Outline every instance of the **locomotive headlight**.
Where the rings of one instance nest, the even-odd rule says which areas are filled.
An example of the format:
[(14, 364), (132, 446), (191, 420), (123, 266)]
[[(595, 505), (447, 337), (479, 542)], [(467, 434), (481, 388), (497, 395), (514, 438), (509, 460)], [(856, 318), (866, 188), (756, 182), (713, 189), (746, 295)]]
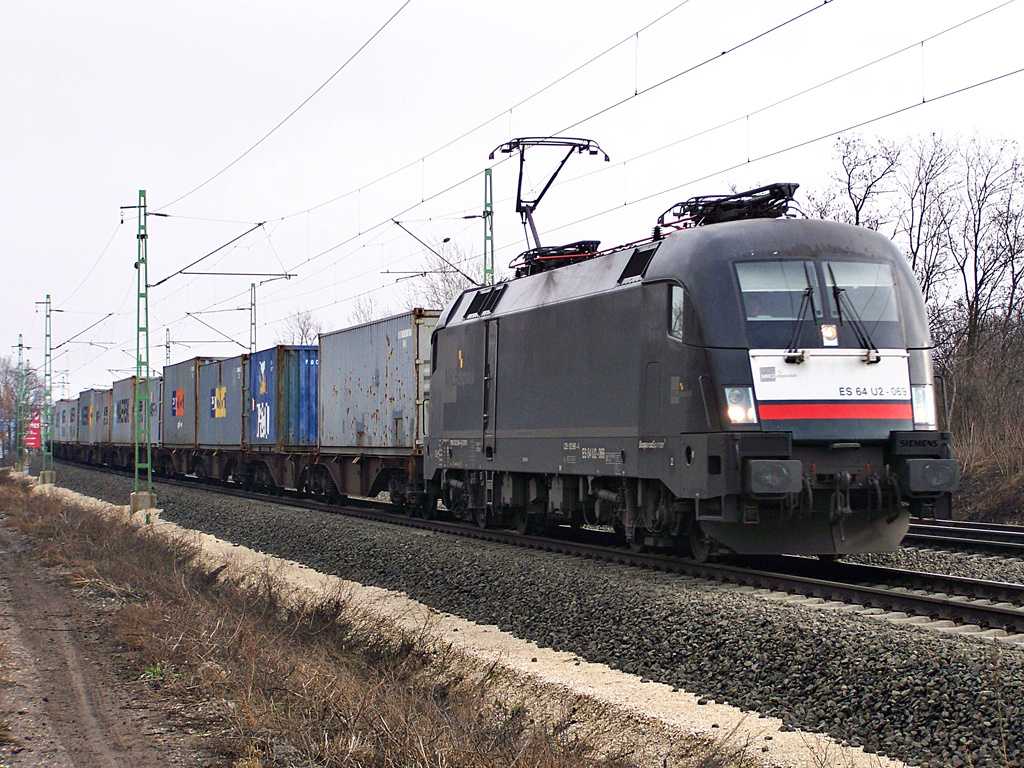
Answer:
[(916, 429), (933, 430), (937, 429), (937, 421), (934, 397), (934, 386), (929, 384), (911, 386), (914, 425)]
[(824, 346), (838, 346), (838, 337), (837, 326), (830, 324), (823, 324), (820, 328), (822, 338)]
[(727, 407), (727, 415), (732, 424), (756, 424), (758, 420), (756, 408), (754, 402), (752, 387), (725, 387), (724, 391)]

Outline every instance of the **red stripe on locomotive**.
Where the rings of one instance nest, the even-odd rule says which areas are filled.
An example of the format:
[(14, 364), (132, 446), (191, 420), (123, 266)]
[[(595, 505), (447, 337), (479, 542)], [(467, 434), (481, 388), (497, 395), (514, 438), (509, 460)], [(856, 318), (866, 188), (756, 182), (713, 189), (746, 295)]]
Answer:
[(872, 402), (840, 403), (818, 402), (816, 403), (791, 403), (759, 404), (758, 411), (761, 419), (765, 421), (823, 419), (872, 419), (895, 420), (912, 420), (913, 415), (912, 405), (908, 402), (898, 402), (878, 403)]

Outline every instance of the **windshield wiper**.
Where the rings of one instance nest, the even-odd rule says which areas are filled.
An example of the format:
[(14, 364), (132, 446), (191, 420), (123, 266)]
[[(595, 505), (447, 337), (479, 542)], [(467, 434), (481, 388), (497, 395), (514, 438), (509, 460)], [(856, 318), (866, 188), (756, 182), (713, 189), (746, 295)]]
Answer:
[(811, 278), (805, 264), (805, 272), (806, 286), (803, 292), (800, 307), (792, 329), (791, 338), (784, 358), (786, 363), (798, 364), (803, 362), (805, 358), (805, 352), (798, 349), (801, 332), (808, 307), (811, 307), (812, 315), (817, 316), (817, 310), (814, 300)]
[(859, 346), (865, 350), (866, 354), (864, 359), (867, 364), (872, 364), (880, 362), (880, 355), (876, 346), (870, 336), (852, 301), (846, 293), (846, 289), (839, 286), (834, 275), (831, 264), (829, 264), (828, 268), (832, 283), (832, 291), (836, 306), (837, 314), (840, 326), (843, 325), (843, 302), (846, 302), (848, 317), (856, 339)]

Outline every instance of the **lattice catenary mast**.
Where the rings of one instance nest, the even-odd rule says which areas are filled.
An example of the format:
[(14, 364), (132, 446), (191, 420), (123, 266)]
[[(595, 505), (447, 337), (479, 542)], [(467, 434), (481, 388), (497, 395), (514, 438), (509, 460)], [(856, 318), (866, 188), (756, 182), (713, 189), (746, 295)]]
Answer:
[[(150, 509), (156, 506), (152, 486), (151, 402), (150, 385), (148, 307), (148, 271), (146, 191), (140, 189), (138, 208), (138, 253), (136, 265), (138, 282), (137, 299), (137, 351), (136, 358), (134, 440), (135, 454), (135, 491), (131, 497), (132, 510)], [(145, 470), (145, 491), (140, 490), (140, 470)], [(146, 521), (151, 521), (147, 510)]]

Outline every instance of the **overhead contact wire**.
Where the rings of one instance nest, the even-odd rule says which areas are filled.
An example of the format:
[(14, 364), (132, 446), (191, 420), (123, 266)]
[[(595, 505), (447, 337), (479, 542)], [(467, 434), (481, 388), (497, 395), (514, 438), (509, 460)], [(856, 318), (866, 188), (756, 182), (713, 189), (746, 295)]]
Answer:
[(789, 19), (721, 52), (641, 90), (602, 109), (597, 112), (558, 131), (553, 135), (560, 135), (648, 93), (692, 72), (714, 62), (763, 38), (833, 3), (837, 0), (825, 0), (821, 3)]
[(194, 188), (157, 210), (162, 210), (175, 204), (201, 189), (220, 176), (239, 162), (259, 146), (279, 129), (318, 94), (387, 28), (396, 17), (409, 5), (412, 0), (406, 0), (392, 16), (368, 39), (324, 82), (311, 94), (266, 134), (234, 160), (215, 174)]
[(672, 187), (637, 198), (622, 205), (607, 209), (548, 230), (549, 233), (579, 224), (640, 202), (644, 202), (666, 194), (765, 159), (775, 157), (866, 126), (911, 111), (920, 107), (994, 83), (1010, 77), (1024, 73), (1024, 66), (1017, 69), (944, 93), (921, 102), (916, 102), (900, 108), (791, 145), (732, 165)]

